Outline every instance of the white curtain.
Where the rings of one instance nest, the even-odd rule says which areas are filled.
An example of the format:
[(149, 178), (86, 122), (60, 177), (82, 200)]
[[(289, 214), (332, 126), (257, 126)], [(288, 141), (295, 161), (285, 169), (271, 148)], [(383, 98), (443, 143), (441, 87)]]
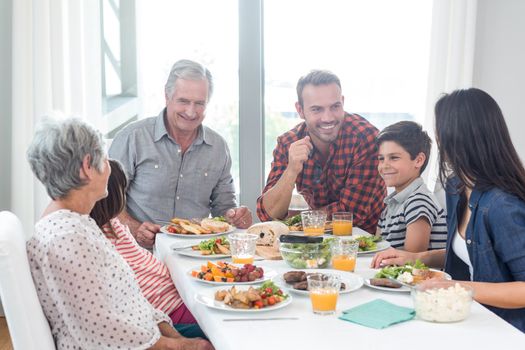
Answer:
[(49, 199), (43, 187), (32, 175), (25, 155), (32, 138), (35, 125), (44, 116), (58, 111), (66, 115), (89, 116), (91, 121), (100, 122), (101, 109), (100, 38), (99, 1), (65, 0), (17, 0), (13, 2), (12, 31), (12, 66), (12, 162), (11, 166), (12, 184), (12, 210), (21, 220), (24, 226), (24, 231), (29, 234), (33, 231), (34, 222), (39, 218)]
[[(441, 94), (461, 88), (471, 87), (472, 81), (474, 58), (476, 20), (477, 10), (477, 0), (434, 0), (433, 13), (427, 97), (424, 129), (434, 138), (434, 106)], [(434, 142), (429, 163), (425, 172), (427, 185), (431, 190), (435, 187), (438, 174), (437, 153), (437, 148)], [(439, 184), (436, 190), (440, 191)]]

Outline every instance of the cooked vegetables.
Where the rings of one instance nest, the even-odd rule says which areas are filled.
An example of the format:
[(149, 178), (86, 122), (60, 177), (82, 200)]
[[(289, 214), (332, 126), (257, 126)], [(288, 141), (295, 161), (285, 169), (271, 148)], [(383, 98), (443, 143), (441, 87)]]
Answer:
[(230, 243), (227, 239), (223, 237), (219, 237), (201, 241), (199, 244), (192, 247), (193, 250), (199, 250), (203, 256), (204, 255), (223, 254), (227, 255), (231, 254), (229, 247), (230, 247)]

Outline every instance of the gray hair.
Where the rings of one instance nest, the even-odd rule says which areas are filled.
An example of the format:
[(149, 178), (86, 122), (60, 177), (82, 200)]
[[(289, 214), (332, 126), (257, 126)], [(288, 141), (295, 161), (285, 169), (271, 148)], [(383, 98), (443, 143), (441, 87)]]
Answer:
[(339, 79), (336, 75), (329, 71), (325, 70), (312, 70), (311, 72), (304, 76), (299, 79), (296, 87), (298, 99), (299, 104), (303, 107), (303, 100), (302, 93), (306, 85), (310, 84), (315, 86), (324, 85), (328, 85), (334, 83), (338, 85), (341, 90), (341, 84)]
[(208, 100), (210, 99), (213, 92), (213, 78), (210, 71), (205, 67), (199, 63), (187, 59), (183, 59), (176, 62), (172, 67), (167, 81), (165, 85), (165, 93), (169, 100), (173, 95), (177, 79), (194, 80), (201, 80), (206, 79), (208, 82)]
[(72, 190), (85, 185), (85, 181), (80, 178), (80, 169), (85, 156), (90, 155), (90, 165), (95, 167), (98, 171), (102, 171), (105, 157), (104, 142), (101, 133), (80, 119), (72, 118), (59, 120), (46, 117), (39, 125), (27, 153), (27, 157), (34, 174), (46, 188), (47, 192), (52, 199), (63, 198)]

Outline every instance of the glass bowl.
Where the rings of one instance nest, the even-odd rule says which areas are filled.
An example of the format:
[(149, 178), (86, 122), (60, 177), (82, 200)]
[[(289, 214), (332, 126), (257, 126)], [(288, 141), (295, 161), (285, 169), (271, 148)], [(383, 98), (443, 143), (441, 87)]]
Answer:
[(329, 266), (331, 258), (330, 246), (330, 242), (312, 243), (284, 243), (280, 242), (280, 253), (287, 264), (292, 267), (298, 269), (309, 269), (326, 268)]
[(467, 318), (470, 313), (470, 309), (473, 298), (473, 288), (454, 281), (449, 281), (437, 280), (435, 281), (427, 281), (416, 286), (411, 292), (415, 310), (418, 318), (426, 321), (446, 323), (449, 322), (458, 322)]

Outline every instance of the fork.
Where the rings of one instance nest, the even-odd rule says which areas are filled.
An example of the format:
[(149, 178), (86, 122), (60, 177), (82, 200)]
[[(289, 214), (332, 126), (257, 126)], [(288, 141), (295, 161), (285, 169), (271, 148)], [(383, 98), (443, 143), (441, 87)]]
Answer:
[(198, 244), (193, 243), (195, 244), (180, 246), (172, 246), (171, 249), (175, 251), (182, 250), (193, 247), (194, 246)]

